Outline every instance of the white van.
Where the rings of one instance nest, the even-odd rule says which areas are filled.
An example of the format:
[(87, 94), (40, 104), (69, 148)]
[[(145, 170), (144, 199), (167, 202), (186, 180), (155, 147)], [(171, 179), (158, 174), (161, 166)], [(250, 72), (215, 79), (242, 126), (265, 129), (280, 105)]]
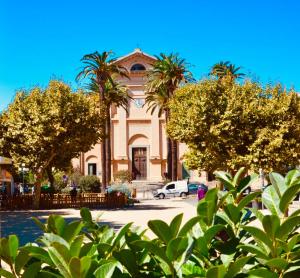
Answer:
[(156, 198), (164, 199), (166, 197), (176, 197), (174, 196), (186, 197), (188, 194), (188, 185), (187, 180), (184, 180), (180, 181), (176, 181), (168, 183), (162, 188), (157, 190), (153, 192), (153, 196)]

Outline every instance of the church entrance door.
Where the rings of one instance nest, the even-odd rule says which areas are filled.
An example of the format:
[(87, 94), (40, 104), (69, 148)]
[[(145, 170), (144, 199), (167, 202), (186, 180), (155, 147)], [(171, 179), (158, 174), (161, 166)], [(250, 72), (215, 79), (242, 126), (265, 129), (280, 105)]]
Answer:
[(135, 147), (137, 148), (132, 148), (132, 170), (133, 180), (143, 180), (147, 179), (147, 148), (145, 147)]

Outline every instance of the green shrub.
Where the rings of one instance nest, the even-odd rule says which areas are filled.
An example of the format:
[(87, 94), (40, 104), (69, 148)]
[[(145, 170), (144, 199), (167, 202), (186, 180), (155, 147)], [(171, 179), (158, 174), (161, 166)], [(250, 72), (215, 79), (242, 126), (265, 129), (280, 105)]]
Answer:
[(81, 193), (82, 192), (100, 192), (100, 190), (101, 184), (99, 178), (96, 176), (92, 175), (90, 176), (83, 176), (80, 180), (79, 185)]
[(55, 190), (60, 192), (60, 191), (66, 187), (67, 187), (68, 183), (67, 180), (64, 180), (63, 177), (65, 174), (65, 173), (61, 171), (58, 171), (54, 173), (54, 186)]
[[(0, 257), (10, 268), (9, 272), (0, 268), (0, 274), (4, 277), (105, 277), (184, 277), (237, 278), (246, 277), (287, 278), (300, 276), (300, 236), (298, 230), (300, 226), (300, 209), (288, 215), (289, 205), (300, 190), (300, 171), (290, 171), (285, 178), (275, 172), (270, 174), (271, 185), (263, 192), (254, 192), (244, 197), (243, 191), (257, 179), (257, 175), (244, 176), (245, 169), (241, 169), (234, 177), (224, 172), (217, 172), (216, 177), (228, 189), (226, 193), (215, 188), (209, 190), (204, 198), (197, 204), (197, 215), (184, 224), (182, 222), (183, 214), (179, 214), (168, 224), (161, 220), (152, 220), (147, 223), (155, 238), (151, 240), (145, 236), (145, 231), (134, 227), (130, 222), (117, 232), (108, 226), (94, 222), (89, 210), (85, 208), (81, 209), (81, 220), (66, 223), (63, 217), (58, 215), (51, 215), (45, 224), (34, 218), (35, 223), (45, 232), (34, 244), (19, 247), (18, 238), (14, 235), (0, 239)], [(246, 206), (261, 194), (264, 206), (268, 209), (267, 215)], [(260, 225), (251, 224), (256, 220)]]
[(117, 171), (114, 175), (114, 178), (117, 182), (124, 183), (128, 182), (129, 184), (132, 180), (132, 175), (130, 171), (126, 170), (121, 170)]

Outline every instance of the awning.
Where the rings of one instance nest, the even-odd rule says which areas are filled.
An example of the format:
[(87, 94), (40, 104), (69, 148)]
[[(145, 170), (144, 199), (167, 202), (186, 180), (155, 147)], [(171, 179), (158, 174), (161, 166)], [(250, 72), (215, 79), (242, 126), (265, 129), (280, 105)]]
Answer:
[(12, 164), (12, 160), (9, 158), (4, 157), (0, 156), (0, 164), (4, 165), (8, 165)]

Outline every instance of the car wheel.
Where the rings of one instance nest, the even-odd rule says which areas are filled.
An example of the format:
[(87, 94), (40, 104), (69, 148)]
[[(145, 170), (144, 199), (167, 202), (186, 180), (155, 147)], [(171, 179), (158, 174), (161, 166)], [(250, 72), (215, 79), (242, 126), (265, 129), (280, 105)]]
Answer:
[(187, 193), (183, 192), (180, 194), (180, 197), (186, 198), (187, 197)]
[(164, 199), (165, 197), (166, 196), (162, 193), (161, 194), (160, 193), (158, 197), (160, 198), (158, 199)]

